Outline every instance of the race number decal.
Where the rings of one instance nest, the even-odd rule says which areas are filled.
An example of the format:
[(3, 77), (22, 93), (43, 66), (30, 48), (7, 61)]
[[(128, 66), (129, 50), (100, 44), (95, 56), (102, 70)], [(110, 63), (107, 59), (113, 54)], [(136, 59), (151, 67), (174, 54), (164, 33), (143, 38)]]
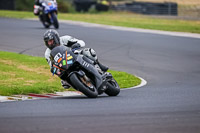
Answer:
[(54, 61), (57, 62), (58, 62), (58, 60), (63, 56), (59, 53), (57, 53), (54, 58)]

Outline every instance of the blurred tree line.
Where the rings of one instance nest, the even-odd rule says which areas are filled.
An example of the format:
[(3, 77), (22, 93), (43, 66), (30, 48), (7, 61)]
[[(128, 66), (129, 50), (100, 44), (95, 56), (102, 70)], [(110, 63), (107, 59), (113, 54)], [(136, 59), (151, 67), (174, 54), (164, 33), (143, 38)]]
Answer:
[[(34, 0), (15, 0), (15, 8), (16, 10), (25, 11), (33, 11)], [(57, 0), (59, 11), (60, 12), (73, 12), (75, 11), (75, 7), (73, 5), (73, 0)], [(110, 1), (128, 1), (126, 0), (107, 0)], [(97, 1), (99, 0), (95, 0), (93, 1)]]
[[(34, 0), (15, 0), (15, 8), (16, 10), (25, 11), (33, 11), (34, 5)], [(60, 12), (69, 12), (73, 10), (72, 3), (71, 5), (72, 1), (73, 0), (57, 0), (59, 11)]]

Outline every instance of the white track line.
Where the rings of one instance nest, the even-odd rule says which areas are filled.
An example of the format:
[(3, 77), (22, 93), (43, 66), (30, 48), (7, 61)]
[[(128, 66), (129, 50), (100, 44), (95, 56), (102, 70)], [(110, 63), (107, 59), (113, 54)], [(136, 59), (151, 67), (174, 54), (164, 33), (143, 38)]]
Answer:
[(70, 24), (82, 26), (87, 27), (97, 27), (107, 29), (119, 30), (124, 31), (130, 31), (137, 32), (146, 33), (157, 34), (164, 35), (175, 36), (184, 37), (199, 38), (200, 40), (200, 34), (195, 33), (179, 32), (164, 31), (158, 30), (143, 29), (137, 28), (131, 28), (127, 27), (115, 26), (108, 25), (98, 24), (83, 22), (78, 21), (64, 20), (60, 20), (60, 22)]
[[(127, 27), (117, 26), (107, 25), (91, 23), (78, 21), (66, 20), (60, 20), (58, 21), (63, 23), (75, 25), (86, 27), (97, 27), (107, 29), (119, 30), (124, 31), (128, 31), (144, 33), (158, 34), (162, 35), (175, 36), (182, 37), (199, 38), (200, 40), (200, 34), (196, 33), (182, 32), (177, 32), (167, 31), (155, 30), (147, 29), (135, 28)], [(39, 21), (39, 19), (33, 18), (28, 18), (30, 19), (25, 19), (28, 20)]]

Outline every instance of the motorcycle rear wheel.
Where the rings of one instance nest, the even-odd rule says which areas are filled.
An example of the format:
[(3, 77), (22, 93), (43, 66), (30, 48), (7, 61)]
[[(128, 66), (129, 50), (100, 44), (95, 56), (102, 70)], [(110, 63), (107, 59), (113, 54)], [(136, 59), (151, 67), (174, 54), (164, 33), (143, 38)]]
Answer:
[(39, 18), (41, 22), (45, 28), (49, 28), (50, 26), (50, 24), (44, 20), (46, 20), (45, 16), (46, 17), (45, 15), (39, 15)]
[(73, 87), (74, 88), (79, 91), (81, 92), (89, 98), (95, 98), (99, 95), (98, 94), (96, 87), (91, 83), (89, 84), (93, 86), (93, 88), (91, 88), (86, 85), (82, 82), (80, 78), (82, 78), (78, 76), (80, 75), (74, 73), (74, 74), (71, 75), (70, 78), (71, 83)]
[(50, 26), (50, 24), (45, 24), (45, 22), (42, 22), (42, 23), (45, 28), (49, 28)]

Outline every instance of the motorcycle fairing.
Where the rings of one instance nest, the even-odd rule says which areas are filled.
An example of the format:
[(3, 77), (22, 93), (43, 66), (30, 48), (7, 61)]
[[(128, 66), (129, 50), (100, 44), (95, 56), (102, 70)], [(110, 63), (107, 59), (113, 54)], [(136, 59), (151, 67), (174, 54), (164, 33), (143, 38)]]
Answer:
[[(58, 46), (53, 49), (52, 50), (50, 56), (51, 54), (51, 59), (53, 59), (53, 61), (52, 61), (55, 67), (63, 71), (68, 69), (72, 66), (74, 66), (74, 63), (78, 63), (80, 67), (84, 69), (87, 72), (92, 75), (93, 75), (95, 84), (96, 84), (96, 88), (99, 89), (102, 87), (102, 82), (103, 84), (102, 78), (98, 71), (94, 66), (90, 60), (86, 57), (82, 55), (75, 55), (68, 47), (64, 46)], [(84, 73), (79, 71), (84, 71), (80, 69), (80, 70), (73, 71), (69, 74), (68, 75), (69, 78), (72, 73), (79, 73), (77, 74)], [(59, 67), (59, 63), (63, 63), (61, 65), (61, 67)], [(66, 64), (65, 66), (65, 62), (66, 60)]]
[[(59, 47), (54, 47), (56, 48), (52, 49), (50, 56), (51, 56), (52, 63), (59, 67), (63, 68), (62, 69), (66, 70), (73, 65), (73, 61), (74, 62), (76, 57), (75, 56), (73, 52), (68, 48), (65, 46), (57, 46)], [(60, 65), (60, 66), (58, 65), (60, 64), (62, 64), (62, 66)]]
[(82, 56), (77, 56), (77, 60), (75, 61), (79, 62), (79, 63), (81, 66), (82, 67), (91, 74), (93, 74), (95, 79), (96, 87), (98, 90), (99, 88), (100, 87), (102, 83), (102, 79), (100, 74), (99, 73), (92, 64), (89, 63), (84, 60), (83, 60)]
[(48, 1), (43, 3), (42, 4), (44, 8), (44, 13), (47, 14), (51, 12), (56, 11), (57, 13), (57, 5), (52, 1)]

